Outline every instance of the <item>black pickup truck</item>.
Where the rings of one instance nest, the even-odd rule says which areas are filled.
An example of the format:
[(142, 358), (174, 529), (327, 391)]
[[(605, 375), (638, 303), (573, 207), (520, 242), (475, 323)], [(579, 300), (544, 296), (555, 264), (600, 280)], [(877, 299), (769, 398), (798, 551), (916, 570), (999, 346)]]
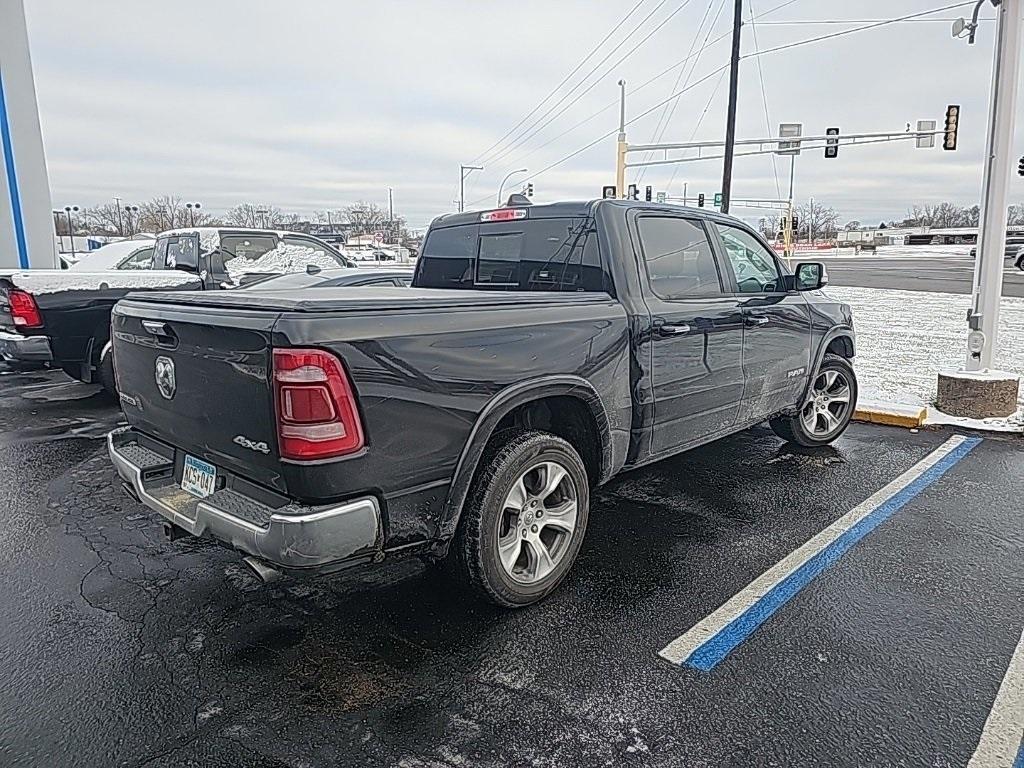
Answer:
[(167, 534), (208, 536), (241, 551), (256, 572), (270, 579), (282, 571), (318, 573), (407, 553), (446, 561), (483, 596), (506, 607), (530, 604), (554, 590), (577, 556), (587, 524), (590, 489), (616, 475), (767, 420), (779, 435), (807, 446), (829, 443), (844, 431), (855, 407), (854, 334), (850, 308), (824, 295), (825, 271), (820, 263), (799, 264), (791, 274), (757, 233), (735, 219), (698, 209), (601, 199), (442, 216), (431, 225), (409, 290), (356, 288), (295, 292), (151, 293), (119, 301), (113, 313), (114, 361), (128, 426), (109, 434), (108, 450), (129, 494), (163, 515)]
[(0, 359), (12, 362), (44, 362), (63, 369), (70, 377), (87, 382), (98, 381), (113, 394), (114, 384), (109, 352), (110, 313), (115, 303), (130, 292), (157, 290), (199, 290), (241, 286), (273, 275), (305, 270), (310, 265), (322, 269), (356, 266), (338, 251), (314, 237), (298, 233), (221, 227), (201, 227), (163, 232), (153, 241), (129, 241), (108, 247), (117, 248), (137, 242), (138, 248), (130, 257), (99, 269), (90, 268), (91, 256), (83, 257), (83, 263), (68, 270), (31, 270), (0, 275)]

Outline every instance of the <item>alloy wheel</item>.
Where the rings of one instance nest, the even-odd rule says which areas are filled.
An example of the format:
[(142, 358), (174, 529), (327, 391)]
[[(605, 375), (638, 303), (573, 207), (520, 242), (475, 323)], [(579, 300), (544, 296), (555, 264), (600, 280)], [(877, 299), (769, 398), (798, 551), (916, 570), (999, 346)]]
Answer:
[(852, 405), (851, 400), (852, 388), (846, 374), (838, 370), (826, 370), (819, 373), (812, 383), (808, 398), (801, 410), (800, 419), (807, 432), (817, 438), (827, 438), (840, 430), (845, 425)]

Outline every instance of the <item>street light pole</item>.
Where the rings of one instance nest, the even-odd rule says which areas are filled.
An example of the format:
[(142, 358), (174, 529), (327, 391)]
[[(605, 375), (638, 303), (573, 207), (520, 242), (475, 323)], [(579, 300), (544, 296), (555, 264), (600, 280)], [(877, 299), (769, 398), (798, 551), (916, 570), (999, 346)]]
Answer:
[(504, 178), (499, 186), (497, 197), (497, 205), (502, 206), (503, 188), (506, 182), (514, 175), (520, 173), (525, 173), (528, 169), (524, 168), (511, 171)]
[(117, 216), (118, 230), (120, 236), (124, 237), (124, 232), (122, 222), (121, 213), (120, 198), (115, 196), (113, 199), (115, 202), (115, 207), (117, 212)]
[(625, 128), (625, 119), (626, 81), (622, 79), (617, 82), (620, 88), (620, 114), (619, 129), (617, 137), (616, 168), (616, 197), (623, 200), (626, 196), (625, 175), (626, 156), (628, 149)]
[(966, 361), (966, 371), (978, 371), (991, 368), (997, 341), (998, 320), (1002, 287), (1002, 273), (1007, 221), (1007, 199), (1012, 163), (1011, 152), (1014, 133), (1015, 104), (1021, 47), (1022, 0), (1004, 0), (997, 8), (998, 20), (993, 67), (991, 98), (986, 145), (984, 178), (977, 252), (973, 286), (973, 305), (969, 321), (968, 351)]
[(74, 259), (76, 254), (74, 239), (74, 232), (72, 216), (72, 211), (77, 212), (80, 208), (77, 206), (66, 206), (64, 210), (65, 210), (67, 217), (72, 259)]
[[(1021, 28), (1024, 0), (1003, 0), (995, 6), (998, 16), (987, 132), (983, 186), (972, 294), (972, 307), (968, 314), (967, 352), (964, 370), (952, 372), (939, 372), (936, 403), (939, 410), (958, 417), (979, 418), (1011, 416), (1017, 409), (1019, 378), (1015, 373), (993, 370), (1001, 298), (1007, 217), (1007, 201), (1012, 161), (1011, 152), (1014, 133), (1016, 91), (1021, 53)], [(965, 25), (960, 21), (960, 31), (969, 26), (972, 43), (976, 26), (977, 13), (985, 0), (977, 0), (973, 23)]]
[(721, 212), (727, 214), (729, 211), (734, 150), (738, 81), (738, 75), (740, 56), (740, 37), (742, 22), (742, 0), (735, 0), (732, 39), (732, 49), (730, 71), (730, 84), (723, 166), (723, 178), (721, 188)]
[(460, 187), (459, 206), (458, 208), (459, 212), (463, 212), (465, 207), (465, 186), (464, 182), (468, 174), (475, 170), (482, 171), (483, 167), (482, 166), (460, 165)]

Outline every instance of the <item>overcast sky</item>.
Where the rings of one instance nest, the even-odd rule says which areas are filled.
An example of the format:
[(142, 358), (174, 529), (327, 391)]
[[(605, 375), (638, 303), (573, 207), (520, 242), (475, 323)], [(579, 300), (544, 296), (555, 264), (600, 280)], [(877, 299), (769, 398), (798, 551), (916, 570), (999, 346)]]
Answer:
[[(732, 2), (721, 0), (645, 0), (567, 84), (512, 136), (524, 131), (633, 31), (632, 35), (570, 97), (597, 85), (537, 134), (484, 153), (537, 104), (633, 9), (637, 0), (519, 0), (515, 2), (333, 2), (322, 0), (145, 3), (25, 1), (54, 205), (95, 205), (117, 195), (131, 202), (170, 192), (219, 212), (240, 201), (264, 202), (305, 214), (366, 199), (386, 205), (388, 186), (394, 186), (396, 210), (417, 227), (455, 206), (460, 162), (486, 166), (467, 181), (467, 199), (477, 207), (491, 205), (503, 174), (516, 168), (530, 168), (538, 201), (599, 196), (602, 185), (614, 183), (614, 135), (540, 174), (544, 168), (617, 128), (617, 79), (628, 82), (627, 118), (638, 115), (688, 84), (705, 80), (681, 95), (661, 141), (721, 140), (729, 79), (712, 73), (728, 62)], [(740, 138), (776, 133), (779, 121), (803, 123), (806, 135), (837, 125), (845, 131), (899, 130), (920, 118), (942, 120), (947, 103), (963, 105), (958, 151), (913, 149), (910, 142), (843, 148), (833, 161), (809, 151), (797, 159), (795, 194), (802, 201), (810, 195), (839, 209), (843, 221), (901, 218), (912, 203), (951, 200), (967, 205), (978, 202), (995, 24), (983, 24), (974, 46), (951, 38), (949, 21), (896, 24), (744, 60), (741, 64), (737, 132)], [(939, 0), (796, 0), (773, 12), (784, 0), (745, 0), (744, 7), (761, 17), (742, 31), (743, 53), (761, 50), (858, 26), (803, 21), (886, 19), (947, 5)], [(719, 191), (722, 161), (710, 160), (648, 170), (642, 182), (675, 194)], [(771, 155), (736, 160), (733, 195), (747, 198), (778, 197)], [(664, 111), (657, 109), (628, 127), (629, 142), (654, 141)], [(724, 37), (681, 67), (668, 68), (719, 35)], [(780, 191), (787, 192), (789, 160), (777, 159)], [(664, 25), (622, 63), (611, 66), (664, 20)], [(1024, 180), (1014, 175), (1011, 199), (1024, 202)], [(1024, 120), (1019, 120), (1015, 153), (1024, 155)], [(970, 13), (966, 7), (935, 14), (938, 20)], [(757, 211), (732, 211), (755, 220)]]

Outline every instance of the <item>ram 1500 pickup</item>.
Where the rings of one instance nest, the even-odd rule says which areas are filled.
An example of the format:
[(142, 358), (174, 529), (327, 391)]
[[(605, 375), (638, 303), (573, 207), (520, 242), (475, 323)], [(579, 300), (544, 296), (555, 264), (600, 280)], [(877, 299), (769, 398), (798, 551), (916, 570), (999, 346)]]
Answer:
[(126, 297), (113, 312), (113, 358), (128, 426), (109, 434), (108, 450), (129, 494), (161, 514), (168, 534), (206, 536), (241, 551), (258, 574), (320, 573), (407, 553), (443, 560), (481, 595), (503, 606), (521, 606), (540, 600), (558, 585), (577, 556), (587, 524), (591, 489), (624, 470), (644, 465), (765, 421), (783, 438), (810, 446), (832, 442), (845, 430), (855, 406), (854, 333), (850, 309), (822, 292), (827, 277), (821, 263), (799, 263), (791, 273), (756, 232), (734, 218), (700, 210), (619, 200), (514, 207), (441, 216), (429, 228), (411, 288), (401, 291), (367, 288), (264, 292), (153, 293)]
[(17, 362), (46, 362), (80, 381), (101, 383), (111, 394), (116, 394), (109, 352), (110, 313), (115, 303), (130, 292), (157, 290), (197, 290), (236, 287), (270, 276), (305, 270), (307, 266), (325, 269), (355, 266), (341, 254), (319, 239), (298, 233), (219, 227), (203, 227), (165, 232), (147, 244), (148, 257), (145, 263), (128, 259), (110, 269), (87, 271), (88, 265), (67, 270), (30, 270), (0, 275), (0, 359)]

